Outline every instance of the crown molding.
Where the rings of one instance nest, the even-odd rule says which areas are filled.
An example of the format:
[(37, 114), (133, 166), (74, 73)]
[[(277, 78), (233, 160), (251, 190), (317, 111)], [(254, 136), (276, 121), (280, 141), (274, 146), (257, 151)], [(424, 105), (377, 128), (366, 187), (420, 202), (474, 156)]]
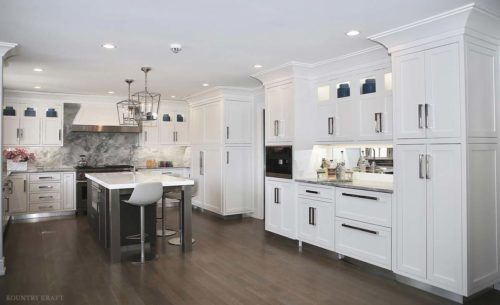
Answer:
[(190, 95), (185, 98), (186, 102), (190, 104), (209, 101), (213, 101), (220, 98), (239, 100), (246, 101), (251, 100), (251, 98), (259, 87), (253, 88), (240, 87), (224, 86), (218, 86), (216, 87), (210, 88)]
[(381, 45), (374, 45), (374, 46), (354, 52), (350, 53), (337, 57), (317, 62), (310, 65), (310, 68), (315, 68), (333, 63), (340, 62), (338, 61), (343, 61), (350, 58), (359, 56), (374, 52), (376, 51), (386, 49)]
[(16, 50), (18, 45), (17, 43), (13, 43), (3, 42), (0, 41), (0, 58), (9, 57), (15, 55), (16, 55)]
[(386, 31), (368, 37), (368, 39), (378, 43), (386, 47), (390, 53), (404, 49), (416, 44), (421, 44), (458, 35), (467, 32), (480, 34), (491, 42), (496, 43), (500, 42), (500, 16), (491, 10), (488, 10), (478, 6), (474, 2), (427, 18), (426, 18)]

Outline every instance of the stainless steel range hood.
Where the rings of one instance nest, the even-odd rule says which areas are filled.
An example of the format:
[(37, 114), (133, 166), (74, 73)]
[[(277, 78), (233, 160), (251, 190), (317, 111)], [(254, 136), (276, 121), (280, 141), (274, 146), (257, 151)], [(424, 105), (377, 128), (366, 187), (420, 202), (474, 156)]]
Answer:
[(110, 103), (82, 103), (73, 121), (71, 128), (71, 132), (83, 132), (106, 133), (139, 133), (142, 131), (140, 126), (128, 126), (120, 125), (117, 115), (116, 104)]

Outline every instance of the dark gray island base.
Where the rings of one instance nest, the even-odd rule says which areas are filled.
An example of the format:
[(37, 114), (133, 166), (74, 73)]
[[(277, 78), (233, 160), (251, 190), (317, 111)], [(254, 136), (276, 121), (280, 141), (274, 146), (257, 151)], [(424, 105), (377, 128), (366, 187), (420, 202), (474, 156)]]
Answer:
[[(105, 183), (101, 183), (88, 179), (87, 183), (88, 201), (88, 218), (89, 224), (92, 230), (101, 244), (108, 252), (111, 263), (119, 263), (122, 259), (122, 254), (128, 246), (141, 243), (135, 239), (127, 239), (126, 236), (140, 234), (140, 227), (139, 208), (128, 204), (122, 201), (128, 199), (133, 192), (133, 188), (107, 188)], [(165, 186), (163, 182), (164, 196), (164, 200), (165, 193), (174, 189), (181, 189), (182, 197), (179, 208), (181, 233), (181, 247), (183, 252), (188, 252), (192, 250), (192, 243), (187, 241), (191, 241), (192, 237), (192, 208), (191, 201), (192, 185)], [(156, 203), (146, 207), (145, 213), (146, 229), (147, 238), (145, 243), (149, 243), (153, 251), (156, 243)]]

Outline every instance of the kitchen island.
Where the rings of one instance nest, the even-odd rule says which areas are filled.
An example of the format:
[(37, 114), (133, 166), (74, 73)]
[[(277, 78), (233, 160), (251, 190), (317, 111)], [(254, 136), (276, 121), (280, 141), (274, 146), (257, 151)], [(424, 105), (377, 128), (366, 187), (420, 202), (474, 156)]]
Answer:
[[(108, 250), (111, 263), (117, 263), (121, 261), (122, 255), (122, 247), (126, 246), (123, 232), (121, 232), (129, 226), (123, 226), (121, 222), (131, 218), (131, 215), (126, 215), (125, 210), (130, 210), (130, 206), (122, 201), (128, 198), (137, 184), (149, 182), (161, 182), (165, 193), (177, 188), (181, 188), (181, 202), (179, 206), (181, 234), (181, 247), (184, 252), (189, 252), (192, 248), (192, 221), (191, 223), (192, 213), (191, 196), (192, 192), (193, 180), (186, 179), (153, 172), (114, 172), (110, 173), (86, 173), (88, 188), (88, 198), (93, 198), (88, 202), (89, 220), (92, 228), (92, 222), (97, 222), (97, 228), (96, 232), (104, 247)], [(154, 205), (153, 214), (146, 218), (155, 220), (156, 216), (156, 205)], [(96, 216), (92, 214), (93, 209), (98, 212)], [(135, 218), (139, 219), (139, 214), (137, 213)], [(150, 241), (153, 245), (154, 238)]]

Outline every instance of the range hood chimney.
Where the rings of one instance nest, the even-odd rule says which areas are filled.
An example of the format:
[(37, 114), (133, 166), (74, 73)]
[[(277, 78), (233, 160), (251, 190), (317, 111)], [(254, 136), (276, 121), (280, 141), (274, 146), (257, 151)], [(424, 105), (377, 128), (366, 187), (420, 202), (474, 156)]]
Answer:
[(71, 128), (71, 132), (84, 132), (107, 133), (141, 133), (141, 126), (128, 126), (120, 125), (119, 122), (117, 113), (116, 104), (112, 103), (82, 103), (73, 121)]

